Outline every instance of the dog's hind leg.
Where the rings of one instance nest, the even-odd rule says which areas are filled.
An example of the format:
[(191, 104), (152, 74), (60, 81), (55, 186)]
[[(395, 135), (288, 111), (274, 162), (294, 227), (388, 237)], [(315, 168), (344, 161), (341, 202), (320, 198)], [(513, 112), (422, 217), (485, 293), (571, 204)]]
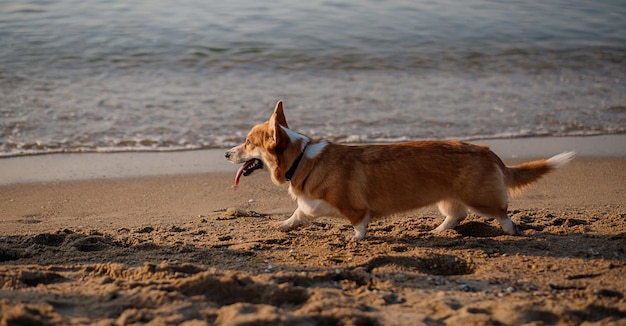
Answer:
[(516, 226), (508, 216), (504, 218), (497, 218), (497, 220), (501, 226), (501, 227), (507, 234), (512, 235), (518, 235), (520, 234)]
[(365, 215), (361, 221), (356, 224), (352, 224), (355, 232), (353, 240), (357, 241), (361, 240), (365, 237), (366, 233), (367, 226), (370, 220), (370, 215), (369, 211), (365, 213)]
[(450, 229), (454, 229), (467, 215), (468, 208), (463, 204), (457, 201), (451, 200), (443, 200), (438, 203), (438, 207), (442, 214), (446, 216), (445, 220), (436, 228), (432, 232), (439, 232)]
[(492, 188), (493, 190), (478, 194), (474, 194), (470, 201), (465, 202), (468, 207), (472, 210), (484, 217), (496, 219), (499, 223), (503, 231), (510, 235), (518, 235), (519, 233), (515, 225), (509, 217), (507, 213), (508, 203), (508, 197), (505, 187), (500, 188)]
[(481, 215), (485, 217), (490, 218), (496, 219), (499, 223), (503, 231), (510, 235), (519, 235), (517, 228), (510, 218), (508, 217), (507, 212), (507, 207), (498, 209), (486, 207), (471, 207), (472, 210)]

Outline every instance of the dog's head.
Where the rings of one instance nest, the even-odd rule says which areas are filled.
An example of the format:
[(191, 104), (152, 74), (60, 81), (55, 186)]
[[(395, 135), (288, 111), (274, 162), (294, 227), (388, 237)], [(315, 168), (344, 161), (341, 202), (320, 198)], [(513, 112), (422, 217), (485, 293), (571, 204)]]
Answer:
[(239, 164), (243, 163), (237, 172), (235, 180), (235, 186), (237, 186), (241, 175), (247, 176), (260, 169), (269, 171), (273, 182), (277, 184), (282, 184), (286, 181), (285, 174), (299, 154), (308, 138), (292, 131), (288, 129), (288, 125), (284, 114), (282, 101), (278, 101), (275, 107), (274, 112), (268, 121), (254, 126), (247, 135), (244, 143), (234, 147), (227, 151), (225, 155), (228, 160), (234, 163)]

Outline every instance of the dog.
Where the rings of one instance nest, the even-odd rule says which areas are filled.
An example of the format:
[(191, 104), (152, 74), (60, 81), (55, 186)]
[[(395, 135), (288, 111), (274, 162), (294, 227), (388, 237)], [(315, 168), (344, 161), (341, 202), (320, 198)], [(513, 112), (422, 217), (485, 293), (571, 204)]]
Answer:
[(521, 190), (549, 172), (566, 164), (575, 156), (575, 152), (565, 152), (549, 158), (507, 167), (498, 156), (487, 147), (460, 141), (418, 141), (393, 144), (359, 145), (340, 145), (321, 139), (316, 140), (289, 129), (284, 113), (282, 101), (278, 101), (269, 120), (253, 127), (247, 135), (244, 143), (227, 151), (224, 156), (233, 163), (241, 165), (236, 173), (235, 186), (239, 185), (240, 177), (249, 175), (258, 170), (269, 171), (272, 181), (278, 185), (289, 183), (289, 192), (298, 205), (294, 213), (278, 225), (285, 231), (298, 227), (321, 216), (347, 218), (354, 229), (354, 241), (365, 238), (367, 225), (371, 219), (435, 204), (446, 218), (433, 232), (452, 229), (472, 211), (484, 217), (497, 220), (505, 233), (512, 235), (518, 234), (517, 228), (507, 215), (509, 193)]

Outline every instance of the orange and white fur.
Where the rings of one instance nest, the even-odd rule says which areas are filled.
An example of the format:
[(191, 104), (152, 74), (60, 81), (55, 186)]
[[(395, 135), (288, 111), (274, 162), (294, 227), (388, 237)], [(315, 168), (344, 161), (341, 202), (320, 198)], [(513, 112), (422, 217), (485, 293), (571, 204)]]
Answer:
[(355, 231), (354, 240), (364, 239), (369, 219), (436, 204), (446, 219), (434, 231), (452, 229), (465, 218), (469, 210), (485, 217), (496, 219), (505, 232), (512, 235), (518, 234), (515, 225), (507, 216), (508, 196), (510, 191), (520, 190), (549, 172), (566, 164), (575, 156), (573, 152), (562, 153), (548, 159), (529, 162), (510, 167), (505, 166), (501, 159), (486, 146), (475, 145), (460, 141), (419, 141), (396, 144), (355, 146), (335, 144), (325, 140), (315, 140), (289, 129), (283, 110), (283, 103), (279, 100), (269, 121), (254, 126), (248, 134), (244, 143), (227, 151), (225, 157), (233, 163), (242, 163), (235, 180), (237, 186), (241, 175), (248, 175), (258, 169), (269, 170), (273, 182), (278, 185), (289, 182), (289, 192), (299, 205), (290, 218), (280, 223), (280, 227), (286, 231), (304, 224), (318, 217), (340, 217), (349, 219)]

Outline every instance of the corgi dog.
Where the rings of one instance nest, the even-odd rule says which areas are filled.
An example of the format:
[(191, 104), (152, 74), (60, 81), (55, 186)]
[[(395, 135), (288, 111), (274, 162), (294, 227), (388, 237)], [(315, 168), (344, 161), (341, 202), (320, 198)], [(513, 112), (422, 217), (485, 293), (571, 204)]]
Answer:
[(272, 114), (268, 121), (254, 126), (247, 135), (244, 143), (229, 150), (224, 154), (231, 163), (242, 164), (236, 174), (234, 186), (238, 186), (241, 176), (247, 176), (258, 170), (268, 170), (273, 182), (278, 185), (289, 183), (289, 192), (298, 205), (294, 213), (278, 225), (285, 231), (302, 225), (320, 216), (347, 218), (353, 227), (355, 241), (365, 238), (367, 225), (371, 219), (435, 204), (446, 218), (434, 231), (452, 229), (472, 211), (484, 217), (496, 219), (505, 233), (517, 235), (516, 227), (507, 214), (509, 192), (521, 190), (547, 173), (568, 163), (574, 156), (575, 152), (565, 152), (549, 158), (507, 167), (498, 156), (486, 146), (476, 145), (460, 141), (418, 141), (394, 144), (366, 145), (342, 145), (319, 139), (313, 139), (289, 129), (284, 113), (282, 101), (278, 101)]

